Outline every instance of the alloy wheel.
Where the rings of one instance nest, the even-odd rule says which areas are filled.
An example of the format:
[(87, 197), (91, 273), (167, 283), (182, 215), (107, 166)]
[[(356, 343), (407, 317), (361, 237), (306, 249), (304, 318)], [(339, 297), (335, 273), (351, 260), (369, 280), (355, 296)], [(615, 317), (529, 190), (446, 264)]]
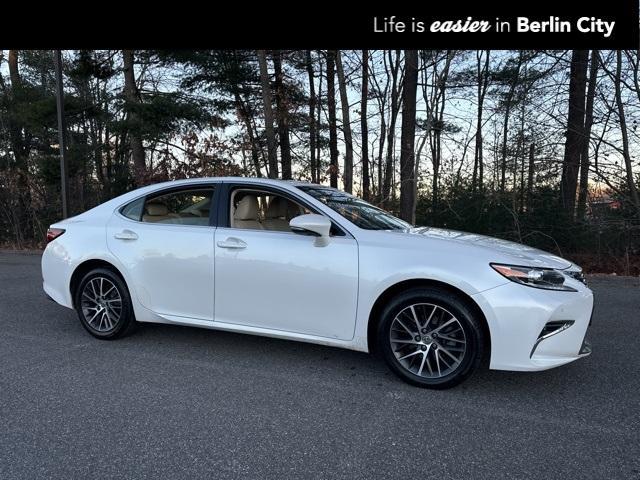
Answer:
[(420, 377), (434, 379), (445, 377), (458, 369), (464, 359), (467, 349), (467, 339), (461, 323), (454, 315), (444, 308), (438, 305), (426, 303), (415, 303), (401, 310), (395, 317), (391, 324), (389, 338), (392, 352), (400, 365), (409, 372)]
[(90, 328), (100, 333), (108, 332), (114, 329), (118, 324), (121, 318), (123, 305), (121, 295), (116, 285), (110, 279), (99, 276), (93, 278), (87, 282), (82, 292), (81, 308), (85, 321)]

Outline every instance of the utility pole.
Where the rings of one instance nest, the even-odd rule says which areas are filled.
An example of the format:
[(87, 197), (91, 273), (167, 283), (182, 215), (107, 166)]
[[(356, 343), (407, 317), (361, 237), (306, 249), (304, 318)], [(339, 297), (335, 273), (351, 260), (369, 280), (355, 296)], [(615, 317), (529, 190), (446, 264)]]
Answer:
[(56, 97), (60, 158), (61, 186), (62, 214), (62, 218), (68, 218), (69, 208), (68, 210), (69, 200), (69, 185), (65, 137), (66, 129), (64, 113), (64, 97), (63, 88), (62, 65), (62, 59), (61, 50), (55, 50), (54, 57), (56, 84)]

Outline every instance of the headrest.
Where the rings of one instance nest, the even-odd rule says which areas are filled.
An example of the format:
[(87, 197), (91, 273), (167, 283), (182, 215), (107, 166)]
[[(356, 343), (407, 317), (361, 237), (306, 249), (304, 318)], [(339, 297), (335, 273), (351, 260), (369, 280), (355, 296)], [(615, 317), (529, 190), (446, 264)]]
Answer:
[(288, 201), (282, 197), (274, 197), (270, 202), (264, 217), (269, 218), (278, 218), (287, 216), (288, 205)]
[(276, 197), (271, 200), (264, 217), (272, 219), (279, 218), (291, 219), (301, 214), (302, 212), (300, 206), (282, 197)]
[(164, 216), (168, 214), (168, 209), (166, 205), (161, 203), (148, 203), (146, 206), (146, 211), (148, 215), (153, 216)]
[(259, 210), (257, 198), (251, 195), (247, 195), (240, 200), (235, 210), (234, 215), (234, 219), (239, 220), (256, 220), (258, 217), (258, 210)]

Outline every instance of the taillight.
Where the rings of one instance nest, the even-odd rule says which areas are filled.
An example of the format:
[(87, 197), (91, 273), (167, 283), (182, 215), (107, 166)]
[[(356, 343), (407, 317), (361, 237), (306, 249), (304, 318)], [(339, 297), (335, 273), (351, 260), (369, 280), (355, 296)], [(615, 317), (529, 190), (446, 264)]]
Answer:
[(65, 231), (64, 229), (54, 228), (49, 228), (47, 231), (47, 243), (51, 242), (52, 241), (62, 235)]

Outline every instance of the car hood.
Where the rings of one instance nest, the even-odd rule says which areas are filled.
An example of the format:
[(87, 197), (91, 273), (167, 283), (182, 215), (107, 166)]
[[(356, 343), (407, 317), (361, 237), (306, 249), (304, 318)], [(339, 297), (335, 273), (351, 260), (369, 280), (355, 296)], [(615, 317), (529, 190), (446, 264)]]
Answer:
[(467, 245), (488, 250), (497, 254), (494, 261), (499, 262), (506, 260), (515, 265), (532, 266), (559, 269), (566, 269), (572, 266), (572, 262), (547, 252), (518, 243), (492, 237), (466, 232), (429, 227), (419, 227), (397, 232), (400, 234), (414, 237), (421, 237), (463, 245)]

